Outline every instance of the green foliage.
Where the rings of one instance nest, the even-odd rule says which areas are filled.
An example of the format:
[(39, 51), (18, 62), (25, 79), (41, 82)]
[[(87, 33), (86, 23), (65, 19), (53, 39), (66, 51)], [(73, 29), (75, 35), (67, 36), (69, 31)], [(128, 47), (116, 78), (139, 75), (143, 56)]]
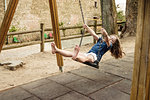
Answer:
[[(117, 20), (120, 21), (125, 21), (125, 15), (123, 14), (123, 10), (117, 10)], [(121, 7), (118, 5), (117, 5), (116, 9), (117, 7), (117, 9)]]
[(10, 27), (9, 32), (16, 32), (18, 30), (15, 26), (11, 26), (11, 29)]
[(102, 14), (100, 17), (100, 20), (102, 20)]
[(118, 11), (117, 14), (117, 20), (121, 21), (125, 21), (125, 17), (123, 13), (123, 11)]
[(61, 22), (60, 21), (59, 26), (63, 26), (63, 24), (65, 23)]

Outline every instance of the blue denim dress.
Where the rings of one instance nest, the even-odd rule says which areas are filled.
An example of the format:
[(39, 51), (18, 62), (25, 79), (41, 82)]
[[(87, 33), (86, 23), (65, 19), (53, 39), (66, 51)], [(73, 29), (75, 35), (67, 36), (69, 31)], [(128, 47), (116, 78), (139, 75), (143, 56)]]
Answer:
[[(101, 39), (103, 38), (99, 38), (96, 44), (90, 49), (88, 53), (92, 52), (96, 54), (97, 56), (97, 60), (100, 61), (102, 57), (107, 51), (111, 49), (112, 45), (112, 42), (109, 47), (107, 46), (106, 42)], [(98, 56), (99, 49), (100, 51), (99, 55)]]

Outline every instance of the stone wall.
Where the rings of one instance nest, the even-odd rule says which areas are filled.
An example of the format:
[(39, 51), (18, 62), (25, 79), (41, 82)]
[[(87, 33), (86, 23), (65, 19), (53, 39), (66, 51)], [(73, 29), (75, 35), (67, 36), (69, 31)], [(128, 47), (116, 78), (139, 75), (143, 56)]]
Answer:
[[(31, 29), (35, 29), (39, 28), (39, 24), (42, 22), (46, 24), (46, 27), (51, 27), (51, 22), (50, 15), (49, 4), (48, 0), (19, 0), (19, 2), (13, 19), (12, 24), (20, 28), (21, 29), (25, 29), (29, 30)], [(71, 25), (75, 25), (82, 24), (82, 22), (79, 4), (78, 1), (79, 0), (55, 0), (57, 1), (59, 20), (59, 22), (63, 22), (65, 26)], [(84, 14), (86, 21), (86, 23), (88, 19), (92, 19), (93, 16), (96, 15), (100, 16), (100, 6), (99, 0), (97, 0), (98, 7), (97, 10), (94, 6), (94, 1), (96, 0), (81, 0), (83, 8)], [(4, 15), (4, 0), (0, 0), (0, 12), (3, 12), (1, 13), (0, 14), (0, 20), (1, 22)], [(9, 1), (10, 0), (6, 0), (8, 4)]]
[(0, 0), (0, 25), (1, 27), (2, 20), (4, 16), (4, 0)]
[[(11, 26), (14, 26), (19, 29), (19, 31), (31, 30), (35, 30), (40, 28), (40, 23), (45, 23), (45, 26), (46, 28), (51, 27), (51, 19), (49, 5), (49, 0), (19, 0), (18, 6), (17, 6), (15, 14), (11, 24)], [(73, 26), (82, 25), (82, 18), (80, 10), (79, 1), (80, 0), (56, 0), (57, 2), (58, 12), (59, 18), (59, 22), (61, 22), (65, 25), (63, 26)], [(100, 17), (100, 0), (81, 0), (83, 8), (83, 10), (86, 22), (88, 23), (92, 23), (94, 22), (90, 20), (88, 20), (93, 18), (93, 16), (98, 15), (96, 16)], [(0, 11), (3, 12), (4, 12), (4, 0), (0, 0)], [(4, 13), (0, 13), (0, 22), (1, 22), (4, 15)], [(94, 5), (95, 1), (97, 1), (98, 7), (99, 8), (95, 8)], [(66, 33), (70, 33), (72, 30), (69, 31)], [(8, 4), (9, 1), (10, 0), (6, 0)], [(62, 36), (62, 31), (61, 34)], [(23, 39), (26, 40), (28, 39)]]

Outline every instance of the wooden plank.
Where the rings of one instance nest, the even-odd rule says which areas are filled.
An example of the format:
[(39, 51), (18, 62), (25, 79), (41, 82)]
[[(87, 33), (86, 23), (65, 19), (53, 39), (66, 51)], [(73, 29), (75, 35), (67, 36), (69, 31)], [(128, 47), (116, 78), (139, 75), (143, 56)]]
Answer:
[[(3, 46), (2, 50), (5, 50), (17, 48), (28, 46), (37, 44), (41, 44), (43, 42), (39, 41), (33, 41), (24, 43), (19, 43), (15, 44), (17, 43)], [(65, 40), (72, 39), (79, 38), (82, 36), (80, 35), (73, 35), (75, 36), (63, 37), (62, 36), (61, 40)], [(45, 42), (52, 42), (55, 40), (53, 39), (49, 39), (45, 40)], [(90, 33), (86, 34), (85, 33), (84, 37), (88, 36), (92, 36), (89, 34)], [(96, 33), (99, 34), (101, 33)]]
[(137, 100), (137, 96), (138, 90), (139, 78), (138, 80), (139, 76), (140, 64), (139, 60), (140, 62), (141, 56), (141, 50), (138, 49), (142, 47), (142, 42), (141, 44), (142, 38), (142, 34), (143, 26), (140, 25), (143, 25), (143, 21), (144, 17), (143, 15), (144, 5), (143, 7), (142, 3), (143, 5), (142, 0), (139, 0), (138, 4), (139, 3), (138, 7), (139, 6), (138, 8), (140, 8), (138, 11), (138, 15), (137, 28), (136, 41), (135, 45), (136, 44), (135, 48), (134, 63), (133, 73), (132, 84), (131, 95), (130, 99), (133, 100)]
[[(19, 32), (11, 32), (7, 34), (7, 36), (14, 35), (28, 34), (37, 33), (35, 32), (40, 32), (41, 30), (42, 29), (38, 29), (36, 30), (25, 31)], [(74, 29), (78, 29), (84, 27), (82, 26), (71, 26), (67, 27), (59, 28), (61, 30)], [(52, 28), (45, 28), (44, 32), (45, 31), (52, 31)], [(87, 25), (90, 27), (94, 27), (95, 26), (91, 24)], [(118, 25), (126, 22), (117, 22)], [(97, 24), (97, 26), (101, 26), (103, 24)]]
[[(19, 35), (26, 34), (30, 34), (38, 32), (42, 31), (40, 30), (42, 29), (39, 29), (35, 30), (26, 31), (18, 32), (11, 32), (7, 34), (7, 36), (14, 35)], [(72, 26), (68, 27), (58, 28), (61, 30), (72, 29), (76, 29), (84, 27), (82, 26)], [(45, 28), (44, 32), (45, 31), (52, 31), (52, 28)], [(90, 27), (94, 27), (94, 25), (89, 25)], [(97, 26), (101, 26), (101, 24), (97, 24)]]
[[(7, 19), (6, 19), (9, 14), (10, 16), (10, 12), (8, 12), (8, 9), (13, 10), (12, 9), (12, 7), (8, 6), (7, 10), (4, 17), (0, 30), (0, 32), (4, 31), (5, 28), (7, 23), (5, 21), (9, 20)], [(4, 34), (5, 33), (0, 34), (0, 40), (4, 39), (3, 38)], [(9, 4), (11, 3), (13, 7), (14, 3), (11, 2), (13, 1), (10, 1)], [(3, 26), (3, 27), (2, 28), (2, 26)], [(1, 41), (0, 42), (1, 44)], [(11, 8), (11, 9), (10, 9), (10, 8)]]
[(149, 42), (150, 38), (150, 26), (149, 28), (150, 16), (147, 14), (150, 12), (149, 5), (150, 7), (150, 3), (149, 0), (145, 0), (144, 9), (144, 18), (143, 22), (144, 20), (143, 24), (144, 28), (143, 26), (143, 35), (142, 48), (141, 63), (139, 82), (138, 98), (138, 100), (147, 100), (149, 99), (145, 99), (146, 93), (146, 86), (147, 76), (148, 78), (147, 74), (147, 71), (149, 66), (148, 65), (148, 57), (149, 51), (148, 53), (150, 44)]
[[(95, 20), (94, 23), (94, 32), (97, 33), (97, 20)], [(95, 45), (96, 41), (93, 36), (93, 42)], [(97, 16), (94, 16), (93, 19), (97, 19)]]
[[(0, 30), (0, 51), (1, 53), (1, 49), (3, 45), (3, 41), (4, 35), (7, 33), (4, 33), (4, 31), (6, 27), (7, 22), (5, 22), (9, 19), (6, 19), (9, 14), (10, 16), (10, 12), (8, 12), (8, 9), (5, 14), (2, 24)], [(9, 4), (11, 3), (13, 7), (14, 3), (11, 2), (13, 1), (10, 1)], [(11, 10), (13, 9), (9, 6), (7, 7), (9, 8), (6, 8)], [(10, 9), (10, 8), (11, 8), (11, 9)]]
[(18, 2), (18, 0), (10, 0), (9, 5), (8, 3), (8, 7), (3, 20), (0, 30), (0, 52), (1, 52), (3, 44), (4, 44), (5, 40), (7, 34), (12, 20), (17, 6)]
[[(145, 100), (150, 100), (150, 60), (148, 63), (149, 68), (148, 66), (147, 73), (147, 78), (146, 81), (147, 79), (146, 84), (146, 93)], [(149, 48), (149, 53), (148, 57), (150, 58), (150, 45)], [(149, 42), (150, 44), (150, 39)]]
[(43, 52), (44, 52), (44, 40), (45, 42), (44, 35), (44, 27), (45, 27), (43, 23), (42, 22), (40, 26), (41, 28), (41, 38), (40, 51)]
[[(49, 0), (49, 4), (50, 8), (51, 16), (52, 25), (54, 38), (55, 43), (58, 48), (61, 49), (61, 43), (60, 36), (59, 25), (58, 16), (57, 7), (56, 0)], [(56, 54), (57, 58), (57, 65), (60, 67), (64, 66), (63, 65), (63, 59), (61, 55), (60, 54)]]
[(26, 34), (30, 34), (38, 32), (41, 32), (41, 29), (37, 29), (39, 30), (26, 31), (18, 32), (11, 32), (7, 34), (7, 36), (14, 35), (19, 35)]
[(149, 100), (150, 90), (149, 89), (150, 81), (150, 74), (149, 76), (150, 70), (150, 63), (149, 65), (150, 59), (148, 59), (150, 56), (150, 29), (149, 25), (150, 19), (150, 1), (148, 0), (139, 0), (138, 5), (139, 6), (138, 13), (137, 30), (136, 39), (135, 54), (134, 65), (133, 78), (132, 85), (131, 98), (129, 99), (134, 100)]
[(150, 25), (149, 27), (150, 17), (150, 0), (146, 0), (145, 11), (146, 9), (145, 14), (145, 23), (144, 27), (145, 25), (145, 30), (144, 30), (146, 34), (149, 34), (148, 38), (149, 36), (148, 45), (149, 43), (148, 48), (147, 60), (149, 60), (147, 63), (148, 63), (147, 66), (147, 70), (146, 74), (147, 72), (146, 79), (146, 87), (145, 85), (146, 89), (145, 92), (146, 90), (145, 96), (145, 100), (150, 100)]

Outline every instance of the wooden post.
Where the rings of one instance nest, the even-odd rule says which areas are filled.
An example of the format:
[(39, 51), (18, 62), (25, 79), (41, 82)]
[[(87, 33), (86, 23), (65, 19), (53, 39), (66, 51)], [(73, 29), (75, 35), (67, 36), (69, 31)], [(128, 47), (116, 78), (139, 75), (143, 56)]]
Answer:
[(40, 24), (41, 32), (41, 42), (40, 46), (41, 50), (39, 51), (44, 52), (44, 32), (45, 26), (44, 28), (44, 23), (42, 23)]
[(14, 15), (18, 2), (18, 0), (10, 0), (8, 6), (7, 10), (4, 17), (2, 24), (0, 28), (0, 52), (1, 52), (3, 45), (5, 41), (6, 36), (8, 32), (10, 25)]
[[(60, 36), (59, 25), (58, 16), (57, 7), (56, 0), (49, 0), (49, 3), (51, 15), (52, 26), (53, 30), (54, 38), (55, 43), (58, 48), (61, 49), (61, 43)], [(60, 54), (56, 54), (57, 58), (57, 63), (61, 71), (62, 71), (63, 61), (63, 59), (61, 55)]]
[(62, 30), (64, 38), (66, 36), (66, 32), (65, 34), (66, 29), (63, 28)]
[(150, 20), (150, 0), (139, 0), (138, 5), (138, 13), (137, 30), (136, 37), (135, 54), (134, 64), (133, 77), (132, 85), (131, 98), (129, 99), (134, 100), (150, 100), (150, 28), (149, 24)]
[(6, 44), (8, 44), (8, 37), (10, 36), (6, 36)]
[[(95, 16), (93, 17), (94, 21), (94, 30), (96, 34), (97, 32), (97, 19), (96, 21), (97, 17), (98, 16)], [(93, 42), (95, 45), (96, 41), (93, 37)]]

